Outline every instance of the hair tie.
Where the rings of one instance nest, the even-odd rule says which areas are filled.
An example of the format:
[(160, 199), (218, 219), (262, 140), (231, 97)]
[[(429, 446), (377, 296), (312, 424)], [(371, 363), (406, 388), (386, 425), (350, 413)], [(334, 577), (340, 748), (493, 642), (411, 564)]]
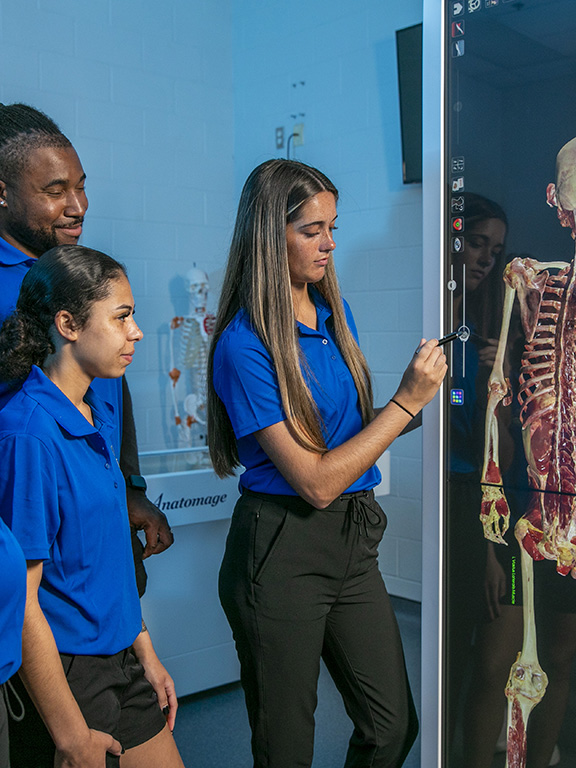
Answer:
[(400, 408), (406, 413), (413, 419), (417, 417), (409, 411), (409, 410), (396, 400), (392, 397), (389, 402), (393, 403)]

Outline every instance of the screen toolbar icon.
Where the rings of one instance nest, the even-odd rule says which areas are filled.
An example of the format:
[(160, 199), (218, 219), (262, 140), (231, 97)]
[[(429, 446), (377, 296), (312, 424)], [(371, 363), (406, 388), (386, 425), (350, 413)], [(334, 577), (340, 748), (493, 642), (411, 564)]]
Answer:
[(465, 201), (463, 196), (460, 196), (451, 198), (451, 209), (452, 213), (463, 213), (465, 205)]
[(452, 15), (454, 16), (458, 16), (463, 14), (464, 10), (464, 6), (463, 2), (453, 2), (452, 5)]
[(452, 191), (455, 192), (463, 191), (464, 189), (464, 176), (459, 176), (461, 177), (457, 177), (453, 178), (452, 183)]
[(451, 253), (459, 253), (463, 251), (465, 243), (463, 237), (453, 237), (451, 241)]
[(459, 56), (464, 56), (464, 40), (456, 40), (456, 42), (452, 43), (452, 58), (455, 58)]
[(463, 36), (465, 32), (465, 23), (463, 19), (458, 21), (452, 22), (451, 33), (453, 38), (455, 38)]
[(464, 391), (461, 389), (452, 389), (450, 392), (450, 402), (452, 405), (456, 405), (460, 406), (464, 404)]
[(460, 57), (464, 56), (465, 50), (465, 40), (459, 40), (452, 43), (452, 57)]

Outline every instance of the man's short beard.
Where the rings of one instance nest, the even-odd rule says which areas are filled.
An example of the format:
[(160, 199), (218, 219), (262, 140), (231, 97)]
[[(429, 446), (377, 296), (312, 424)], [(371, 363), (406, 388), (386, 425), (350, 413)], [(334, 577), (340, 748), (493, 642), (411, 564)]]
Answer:
[(55, 229), (36, 229), (31, 227), (24, 223), (11, 223), (6, 227), (6, 231), (16, 242), (21, 244), (38, 257), (52, 248), (60, 245)]

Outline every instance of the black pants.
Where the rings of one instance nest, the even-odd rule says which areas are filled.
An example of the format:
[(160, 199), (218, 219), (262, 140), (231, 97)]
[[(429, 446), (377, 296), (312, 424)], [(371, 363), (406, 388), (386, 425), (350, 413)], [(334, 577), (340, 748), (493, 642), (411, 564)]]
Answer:
[(403, 653), (397, 623), (378, 567), (377, 551), (387, 520), (371, 492), (343, 496), (326, 509), (315, 509), (298, 497), (268, 495), (245, 492), (236, 505), (220, 575), (220, 598), (233, 631), (241, 664), (241, 674), (252, 732), (252, 747), (255, 768), (308, 768), (312, 762), (314, 724), (320, 657), (324, 660), (340, 692), (354, 727), (345, 764), (346, 768), (394, 768), (401, 766), (417, 734), (417, 719), (407, 679)]
[[(111, 734), (120, 742), (124, 749), (131, 749), (155, 737), (165, 727), (165, 719), (158, 705), (156, 694), (145, 677), (142, 667), (132, 652), (128, 650), (109, 656), (75, 656), (67, 654), (60, 654), (67, 681), (89, 727)], [(10, 752), (12, 768), (53, 768), (55, 747), (49, 733), (17, 673), (11, 681), (24, 707), (25, 717), (19, 722), (10, 719)], [(107, 752), (106, 767), (113, 768), (119, 766), (119, 758)]]

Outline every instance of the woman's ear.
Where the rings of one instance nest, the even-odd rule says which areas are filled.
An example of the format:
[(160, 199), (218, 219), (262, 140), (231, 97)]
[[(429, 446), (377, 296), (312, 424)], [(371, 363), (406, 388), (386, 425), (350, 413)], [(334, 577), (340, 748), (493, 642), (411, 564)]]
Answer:
[(75, 341), (78, 337), (78, 327), (72, 314), (66, 310), (60, 310), (56, 315), (54, 319), (54, 326), (58, 334), (64, 339), (68, 341)]

